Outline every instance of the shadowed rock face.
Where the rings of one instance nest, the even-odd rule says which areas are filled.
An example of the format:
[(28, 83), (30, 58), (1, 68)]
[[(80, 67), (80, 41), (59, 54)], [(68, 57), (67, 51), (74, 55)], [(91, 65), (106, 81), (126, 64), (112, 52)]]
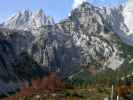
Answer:
[[(6, 29), (1, 29), (0, 32), (0, 84), (1, 82), (0, 88), (0, 94), (8, 95), (7, 94), (7, 92), (11, 92), (15, 91), (21, 87), (21, 85), (19, 85), (19, 81), (26, 80), (31, 80), (31, 79), (36, 77), (40, 77), (47, 73), (45, 73), (45, 70), (47, 69), (43, 70), (25, 51), (27, 51), (30, 46), (31, 43), (33, 38), (32, 36), (29, 32), (24, 32), (13, 30), (15, 31)], [(14, 83), (15, 84), (10, 84), (10, 83)], [(1, 90), (2, 88), (5, 90)], [(47, 72), (48, 72), (48, 70), (46, 71)], [(32, 38), (30, 38), (31, 36)], [(22, 34), (19, 34), (20, 33)], [(28, 42), (29, 41), (31, 42)]]
[[(15, 61), (15, 54), (12, 48), (11, 44), (6, 41), (2, 40), (0, 40), (0, 64), (1, 68), (0, 72), (1, 70), (0, 74), (2, 74), (0, 76), (4, 78), (2, 79), (7, 79), (8, 81), (9, 77), (12, 78), (14, 77), (15, 79), (15, 73), (14, 75), (13, 68), (10, 66), (14, 66), (13, 65)], [(10, 77), (11, 74), (12, 77)]]

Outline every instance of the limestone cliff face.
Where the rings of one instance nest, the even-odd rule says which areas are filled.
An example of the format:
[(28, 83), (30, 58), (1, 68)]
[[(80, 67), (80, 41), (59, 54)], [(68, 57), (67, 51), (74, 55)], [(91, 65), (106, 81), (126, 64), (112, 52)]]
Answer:
[(8, 27), (10, 29), (14, 29), (25, 30), (29, 30), (34, 29), (47, 25), (53, 25), (54, 23), (53, 19), (50, 17), (45, 16), (45, 15), (42, 9), (34, 13), (32, 11), (28, 10), (20, 11), (14, 15), (10, 17), (7, 21), (3, 23), (5, 27)]

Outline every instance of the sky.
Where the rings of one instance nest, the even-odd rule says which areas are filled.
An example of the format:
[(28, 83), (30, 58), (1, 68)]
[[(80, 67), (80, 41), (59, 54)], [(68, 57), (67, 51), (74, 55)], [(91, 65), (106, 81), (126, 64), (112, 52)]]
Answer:
[(3, 22), (4, 21), (13, 14), (17, 12), (18, 11), (22, 10), (27, 9), (34, 11), (35, 11), (39, 9), (43, 9), (45, 13), (47, 16), (51, 16), (53, 17), (55, 21), (59, 21), (67, 17), (70, 11), (76, 7), (84, 1), (90, 2), (91, 3), (95, 5), (117, 5), (124, 1), (125, 0), (1, 0), (0, 7), (0, 22)]

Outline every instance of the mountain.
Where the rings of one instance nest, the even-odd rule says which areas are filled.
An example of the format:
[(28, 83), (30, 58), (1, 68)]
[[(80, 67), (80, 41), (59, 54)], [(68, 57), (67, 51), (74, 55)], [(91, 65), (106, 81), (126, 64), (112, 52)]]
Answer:
[(47, 25), (53, 25), (54, 23), (53, 19), (50, 17), (45, 16), (45, 15), (42, 9), (34, 13), (32, 11), (28, 10), (21, 11), (17, 13), (8, 19), (4, 24), (4, 26), (9, 28), (10, 29), (14, 29), (25, 30), (29, 30), (34, 29)]
[[(116, 8), (98, 7), (92, 5), (89, 3), (85, 2), (77, 8), (73, 9), (70, 16), (62, 21), (58, 23), (54, 23), (53, 19), (46, 17), (42, 10), (41, 10), (34, 14), (30, 11), (23, 11), (18, 13), (14, 16), (10, 18), (1, 25), (0, 32), (0, 47), (1, 45), (0, 52), (0, 65), (1, 72), (0, 77), (3, 81), (4, 79), (11, 80), (29, 80), (35, 77), (44, 75), (48, 72), (56, 72), (61, 79), (67, 79), (72, 80), (79, 75), (81, 79), (87, 76), (86, 80), (95, 75), (105, 71), (106, 69), (110, 69), (117, 72), (118, 68), (120, 72), (124, 74), (124, 70), (129, 68), (132, 73), (133, 69), (131, 68), (132, 64), (131, 62), (133, 57), (133, 40), (132, 35), (125, 34), (131, 29), (125, 24), (125, 18), (123, 14), (124, 9), (123, 5)], [(6, 71), (9, 74), (5, 74)], [(103, 75), (108, 76), (109, 75)]]
[[(124, 59), (119, 56), (120, 51), (121, 52), (117, 47), (117, 43), (114, 43), (115, 40), (119, 40), (120, 39), (115, 38), (120, 32), (121, 27), (120, 27), (119, 23), (123, 25), (124, 26), (122, 22), (116, 22), (119, 17), (119, 14), (120, 12), (114, 8), (115, 9), (107, 8), (99, 8), (92, 5), (88, 3), (83, 3), (82, 5), (72, 11), (71, 16), (66, 21), (62, 22), (61, 21), (62, 28), (64, 31), (68, 31), (71, 33), (75, 43), (75, 45), (81, 48), (81, 54), (82, 52), (81, 58), (82, 56), (81, 61), (85, 61), (84, 62), (80, 62), (80, 64), (89, 64), (96, 65), (98, 64), (99, 68), (101, 65), (103, 69), (103, 67), (108, 67), (114, 69), (118, 68), (122, 63)], [(116, 16), (114, 18), (114, 16), (116, 12)], [(66, 27), (70, 25), (72, 27)], [(115, 29), (117, 26), (117, 30)]]

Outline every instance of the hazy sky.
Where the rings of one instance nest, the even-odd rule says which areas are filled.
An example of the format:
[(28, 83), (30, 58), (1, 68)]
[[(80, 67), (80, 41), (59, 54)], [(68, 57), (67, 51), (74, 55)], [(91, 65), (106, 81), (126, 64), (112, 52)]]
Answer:
[(20, 10), (29, 9), (33, 11), (38, 10), (36, 9), (41, 9), (41, 8), (45, 11), (46, 15), (52, 16), (56, 21), (58, 21), (66, 17), (71, 10), (71, 9), (75, 7), (83, 1), (87, 1), (92, 3), (94, 4), (103, 5), (107, 4), (105, 5), (117, 5), (125, 0), (1, 0), (0, 5), (0, 22), (1, 22), (5, 20), (10, 16), (16, 12)]

